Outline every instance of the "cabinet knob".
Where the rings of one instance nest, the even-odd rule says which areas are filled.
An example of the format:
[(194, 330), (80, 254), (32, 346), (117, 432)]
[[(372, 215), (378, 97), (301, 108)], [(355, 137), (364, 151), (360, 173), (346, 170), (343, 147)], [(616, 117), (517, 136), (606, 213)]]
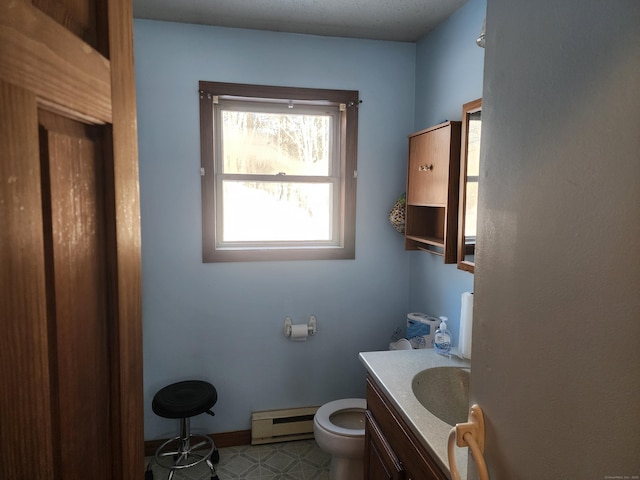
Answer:
[(420, 165), (419, 167), (419, 171), (432, 171), (434, 167), (431, 163), (430, 165)]

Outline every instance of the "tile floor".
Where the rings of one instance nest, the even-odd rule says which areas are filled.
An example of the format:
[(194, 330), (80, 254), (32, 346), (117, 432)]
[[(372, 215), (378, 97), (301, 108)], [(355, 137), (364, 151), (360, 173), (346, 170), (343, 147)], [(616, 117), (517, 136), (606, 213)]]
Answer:
[[(330, 456), (318, 448), (314, 439), (263, 445), (219, 448), (220, 458), (219, 463), (215, 465), (219, 480), (328, 480), (329, 474)], [(200, 464), (194, 467), (174, 473), (173, 480), (210, 480), (210, 471), (205, 464)], [(157, 465), (153, 465), (154, 480), (166, 480), (169, 471)]]

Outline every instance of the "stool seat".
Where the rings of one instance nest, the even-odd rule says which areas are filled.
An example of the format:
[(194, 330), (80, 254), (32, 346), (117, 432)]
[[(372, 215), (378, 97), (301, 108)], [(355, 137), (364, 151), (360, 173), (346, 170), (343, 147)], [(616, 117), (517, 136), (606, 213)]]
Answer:
[(156, 393), (152, 401), (152, 409), (154, 413), (161, 417), (180, 420), (180, 434), (164, 442), (156, 451), (154, 458), (147, 466), (145, 474), (145, 480), (153, 480), (153, 472), (152, 467), (154, 463), (169, 470), (167, 480), (172, 480), (175, 472), (195, 466), (205, 462), (211, 472), (211, 480), (219, 480), (213, 464), (219, 462), (219, 453), (213, 441), (208, 435), (200, 434), (191, 434), (190, 429), (190, 418), (203, 413), (215, 414), (210, 410), (217, 401), (217, 392), (214, 386), (206, 381), (196, 380), (188, 380), (171, 384), (163, 388)]
[(217, 392), (214, 386), (206, 381), (194, 380), (189, 380), (168, 385), (157, 392), (152, 401), (152, 409), (155, 414), (165, 418), (186, 418), (198, 415), (209, 411), (217, 401)]

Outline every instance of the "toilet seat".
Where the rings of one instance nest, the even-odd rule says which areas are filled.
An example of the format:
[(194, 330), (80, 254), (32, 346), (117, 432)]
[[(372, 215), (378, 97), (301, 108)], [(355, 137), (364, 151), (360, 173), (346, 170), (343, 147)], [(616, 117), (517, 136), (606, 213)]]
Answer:
[(360, 410), (365, 411), (367, 406), (366, 400), (361, 398), (349, 398), (347, 399), (342, 399), (329, 402), (321, 406), (317, 411), (315, 415), (315, 421), (318, 426), (327, 431), (338, 435), (349, 437), (357, 437), (364, 436), (364, 427), (360, 429), (343, 428), (331, 422), (330, 417), (338, 412), (348, 410)]

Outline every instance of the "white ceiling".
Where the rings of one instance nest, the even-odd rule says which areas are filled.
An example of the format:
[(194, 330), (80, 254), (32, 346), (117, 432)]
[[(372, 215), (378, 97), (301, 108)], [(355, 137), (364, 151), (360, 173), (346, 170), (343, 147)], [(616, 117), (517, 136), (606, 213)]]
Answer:
[(468, 0), (133, 0), (134, 17), (150, 19), (230, 27), (331, 36), (410, 42), (414, 42), (442, 22)]

